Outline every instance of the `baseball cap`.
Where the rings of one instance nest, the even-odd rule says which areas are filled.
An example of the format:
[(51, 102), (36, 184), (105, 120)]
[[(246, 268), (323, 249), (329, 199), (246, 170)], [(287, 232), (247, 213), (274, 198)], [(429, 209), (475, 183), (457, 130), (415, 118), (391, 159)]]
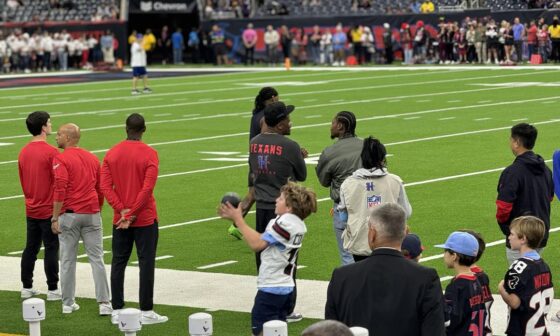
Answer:
[(464, 232), (452, 232), (449, 236), (445, 244), (435, 245), (435, 247), (448, 249), (454, 252), (462, 254), (468, 256), (476, 257), (478, 252), (479, 247), (478, 242), (474, 236), (468, 233)]
[(288, 115), (296, 108), (292, 105), (285, 105), (283, 102), (279, 101), (278, 102), (274, 102), (266, 106), (264, 110), (264, 116), (266, 124), (270, 127), (274, 127), (283, 120), (288, 117)]
[(401, 250), (405, 250), (408, 251), (408, 256), (405, 256), (409, 259), (414, 259), (420, 255), (424, 249), (424, 247), (422, 246), (420, 238), (415, 234), (407, 234), (403, 241), (401, 246)]

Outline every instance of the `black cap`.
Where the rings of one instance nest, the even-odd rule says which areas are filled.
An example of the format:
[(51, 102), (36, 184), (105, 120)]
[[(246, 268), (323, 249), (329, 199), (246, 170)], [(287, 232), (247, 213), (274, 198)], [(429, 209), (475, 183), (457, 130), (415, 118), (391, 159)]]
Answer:
[(266, 106), (264, 110), (264, 116), (266, 124), (270, 127), (274, 127), (283, 120), (287, 118), (288, 116), (295, 108), (293, 105), (286, 105), (282, 102), (278, 101), (279, 102), (274, 102)]

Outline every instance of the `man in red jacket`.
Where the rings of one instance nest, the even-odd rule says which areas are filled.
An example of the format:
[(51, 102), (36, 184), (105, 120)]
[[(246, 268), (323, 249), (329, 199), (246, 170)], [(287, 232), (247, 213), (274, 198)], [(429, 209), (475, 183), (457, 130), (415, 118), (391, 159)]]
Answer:
[(80, 136), (80, 128), (74, 124), (64, 124), (58, 130), (56, 140), (59, 147), (65, 150), (53, 159), (54, 182), (53, 211), (51, 228), (54, 234), (59, 234), (61, 267), (62, 312), (66, 314), (72, 313), (80, 308), (75, 301), (76, 267), (77, 250), (80, 239), (82, 239), (92, 269), (96, 295), (100, 315), (110, 315), (112, 310), (108, 285), (103, 258), (102, 226), (100, 212), (104, 200), (99, 188), (100, 163), (98, 158), (90, 152), (78, 147)]
[(37, 111), (28, 115), (26, 122), (27, 128), (33, 137), (31, 141), (21, 150), (18, 159), (19, 176), (25, 198), (27, 229), (27, 238), (21, 261), (21, 279), (23, 286), (21, 293), (21, 298), (26, 299), (38, 294), (37, 290), (33, 288), (33, 273), (35, 264), (42, 242), (45, 248), (44, 257), (44, 270), (46, 275), (48, 288), (47, 297), (48, 301), (60, 300), (61, 295), (58, 289), (59, 273), (58, 255), (59, 245), (58, 237), (51, 232), (52, 198), (53, 194), (52, 187), (54, 178), (52, 168), (53, 158), (58, 154), (58, 150), (46, 142), (47, 136), (51, 134), (52, 128), (49, 113), (42, 111)]
[(127, 139), (121, 142), (108, 151), (104, 159), (101, 172), (101, 189), (108, 202), (114, 208), (112, 251), (111, 286), (114, 310), (112, 320), (113, 324), (118, 324), (118, 314), (124, 306), (124, 281), (125, 269), (131, 254), (133, 246), (136, 243), (140, 272), (140, 287), (139, 294), (142, 324), (151, 324), (167, 322), (168, 318), (153, 312), (153, 301), (155, 260), (158, 238), (158, 223), (155, 199), (153, 193), (157, 178), (159, 162), (157, 152), (141, 141), (142, 136), (146, 129), (144, 118), (139, 114), (133, 113), (126, 120)]

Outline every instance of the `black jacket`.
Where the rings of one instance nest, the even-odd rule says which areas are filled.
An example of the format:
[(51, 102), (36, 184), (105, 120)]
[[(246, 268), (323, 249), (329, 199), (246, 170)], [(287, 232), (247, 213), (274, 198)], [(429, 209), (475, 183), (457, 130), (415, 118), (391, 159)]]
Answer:
[(440, 280), (436, 271), (404, 258), (399, 251), (386, 248), (375, 249), (370, 257), (360, 262), (335, 269), (328, 288), (325, 318), (340, 321), (351, 327), (360, 326), (368, 329), (371, 336), (440, 336), (445, 335), (443, 302), (444, 302)]
[[(553, 198), (554, 192), (554, 188), (551, 171), (546, 165), (542, 157), (531, 151), (528, 151), (516, 157), (513, 163), (504, 170), (500, 177), (497, 189), (498, 193), (497, 202), (497, 212), (496, 217), (501, 230), (507, 237), (510, 233), (509, 226), (514, 219), (520, 216), (531, 215), (539, 218), (544, 221), (546, 228), (545, 238), (543, 240), (540, 247), (545, 247), (548, 239), (548, 231), (550, 228), (550, 204)], [(506, 238), (506, 243), (509, 248), (509, 243)]]

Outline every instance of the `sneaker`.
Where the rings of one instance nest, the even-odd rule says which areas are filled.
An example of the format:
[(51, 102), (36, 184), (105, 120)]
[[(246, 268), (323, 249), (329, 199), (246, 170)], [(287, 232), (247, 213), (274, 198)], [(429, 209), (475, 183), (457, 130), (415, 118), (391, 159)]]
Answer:
[(232, 236), (239, 240), (241, 240), (243, 236), (242, 234), (237, 227), (232, 224), (231, 224), (229, 228), (228, 229), (228, 233)]
[(152, 310), (148, 311), (142, 311), (141, 316), (141, 323), (144, 325), (162, 323), (169, 321), (167, 316), (163, 316), (156, 313)]
[(152, 90), (151, 89), (146, 87), (147, 88), (144, 88), (142, 92), (145, 94), (153, 93), (152, 92)]
[(553, 315), (550, 319), (551, 321), (560, 323), (560, 311), (557, 311), (559, 312), (555, 312), (557, 313)]
[(119, 316), (121, 309), (114, 309), (111, 314), (111, 323), (115, 325), (118, 325), (119, 321)]
[(23, 299), (27, 299), (37, 295), (41, 292), (33, 288), (23, 288), (21, 291), (21, 298)]
[(113, 309), (110, 303), (100, 303), (99, 306), (99, 315), (102, 316), (107, 316), (111, 315), (112, 317)]
[(131, 95), (135, 96), (133, 95), (139, 95), (140, 93), (140, 91), (138, 90), (133, 90), (131, 91)]
[(80, 309), (80, 306), (76, 303), (75, 303), (70, 306), (63, 305), (62, 308), (62, 313), (65, 314), (69, 314)]
[(61, 300), (61, 293), (59, 289), (55, 290), (49, 290), (47, 293), (47, 301), (56, 301)]
[(286, 322), (289, 323), (298, 322), (302, 320), (303, 318), (302, 314), (294, 312), (293, 313), (287, 316), (286, 317)]

